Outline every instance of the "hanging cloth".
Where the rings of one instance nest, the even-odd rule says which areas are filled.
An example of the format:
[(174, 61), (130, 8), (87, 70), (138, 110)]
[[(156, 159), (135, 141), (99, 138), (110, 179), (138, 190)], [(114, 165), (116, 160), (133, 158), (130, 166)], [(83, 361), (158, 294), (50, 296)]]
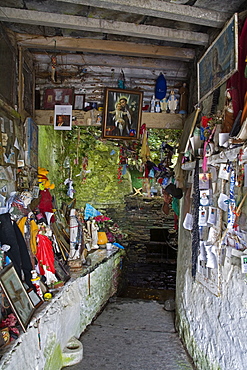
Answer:
[(26, 282), (28, 286), (33, 288), (31, 281), (32, 276), (31, 274), (32, 266), (30, 257), (25, 240), (16, 222), (11, 220), (11, 217), (9, 213), (5, 213), (0, 215), (0, 239), (1, 245), (5, 244), (11, 247), (6, 253), (11, 260), (15, 268), (20, 279), (22, 280), (22, 275), (21, 271), (23, 271), (24, 277)]
[(197, 267), (197, 263), (200, 245), (199, 228), (198, 220), (199, 222), (199, 211), (200, 201), (199, 180), (199, 161), (197, 158), (196, 162), (194, 178), (194, 191), (192, 203), (193, 226), (192, 231), (192, 277), (195, 278), (196, 274)]
[[(36, 254), (37, 250), (37, 243), (36, 239), (38, 232), (38, 226), (34, 220), (30, 220), (30, 248), (32, 253), (35, 254)], [(25, 225), (27, 221), (27, 217), (23, 217), (17, 221), (17, 224), (24, 238), (24, 235)]]

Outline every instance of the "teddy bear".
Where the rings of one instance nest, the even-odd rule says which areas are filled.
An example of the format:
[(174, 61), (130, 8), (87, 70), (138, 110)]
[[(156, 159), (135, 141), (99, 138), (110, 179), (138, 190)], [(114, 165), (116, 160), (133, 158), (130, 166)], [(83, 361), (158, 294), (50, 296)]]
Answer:
[(37, 174), (39, 186), (40, 190), (49, 189), (51, 190), (55, 188), (55, 184), (51, 184), (47, 176), (49, 172), (50, 171), (46, 169), (41, 167), (38, 167), (38, 176)]

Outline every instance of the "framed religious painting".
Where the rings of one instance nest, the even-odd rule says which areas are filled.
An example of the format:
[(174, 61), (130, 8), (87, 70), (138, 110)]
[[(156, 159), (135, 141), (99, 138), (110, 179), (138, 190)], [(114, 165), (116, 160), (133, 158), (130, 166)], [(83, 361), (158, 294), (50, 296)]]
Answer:
[(142, 106), (143, 96), (143, 92), (136, 90), (130, 90), (110, 88), (106, 88), (105, 90), (104, 113), (102, 127), (102, 134), (103, 138), (107, 138), (122, 139), (124, 140), (129, 139), (135, 140), (139, 138), (139, 134), (141, 121)]
[(202, 57), (197, 64), (198, 84), (198, 101), (200, 102), (210, 95), (215, 90), (231, 77), (237, 70), (238, 64), (238, 17), (236, 13), (230, 20)]
[(8, 301), (11, 307), (23, 330), (25, 331), (28, 325), (35, 310), (34, 305), (32, 301), (20, 279), (12, 263), (11, 263), (2, 270), (0, 274), (0, 286)]

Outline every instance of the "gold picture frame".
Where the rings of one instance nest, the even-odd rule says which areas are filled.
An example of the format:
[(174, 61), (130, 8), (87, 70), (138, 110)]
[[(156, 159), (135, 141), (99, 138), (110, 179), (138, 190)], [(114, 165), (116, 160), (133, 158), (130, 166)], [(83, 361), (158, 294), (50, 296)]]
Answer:
[(143, 96), (143, 92), (136, 90), (130, 90), (111, 88), (105, 88), (104, 115), (102, 129), (102, 134), (103, 138), (110, 138), (127, 140), (134, 140), (139, 139), (139, 134), (141, 121), (142, 107)]
[(25, 332), (28, 325), (35, 310), (35, 308), (32, 302), (14, 267), (12, 263), (11, 263), (2, 270), (0, 274), (0, 286), (3, 292), (8, 300), (11, 307), (13, 311), (23, 330)]

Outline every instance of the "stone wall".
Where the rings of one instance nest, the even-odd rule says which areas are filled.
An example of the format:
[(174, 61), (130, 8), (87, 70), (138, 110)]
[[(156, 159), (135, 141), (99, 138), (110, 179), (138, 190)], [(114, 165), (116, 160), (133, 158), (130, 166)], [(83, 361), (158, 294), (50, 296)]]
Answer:
[[(207, 285), (207, 281), (205, 281), (205, 285), (192, 278), (191, 271), (191, 237), (190, 232), (184, 229), (180, 224), (178, 256), (177, 273), (176, 300), (176, 327), (180, 336), (184, 342), (189, 353), (193, 357), (197, 370), (245, 370), (247, 361), (247, 287), (245, 277), (241, 272), (240, 257), (240, 253), (235, 252), (227, 253), (225, 260), (219, 275), (219, 295), (213, 294)], [(181, 224), (184, 218), (181, 217)]]
[(26, 333), (24, 333), (12, 344), (5, 348), (5, 353), (1, 359), (0, 366), (1, 370), (58, 370), (67, 364), (63, 364), (63, 350), (66, 346), (68, 340), (74, 336), (78, 338), (85, 329), (92, 321), (106, 303), (109, 298), (116, 292), (119, 272), (123, 255), (122, 251), (114, 251), (98, 250), (91, 255), (92, 265), (86, 269), (82, 277), (72, 278), (50, 302), (45, 302), (36, 312), (30, 323)]
[[(135, 196), (125, 196), (125, 204), (119, 205), (119, 207), (113, 208), (109, 207), (105, 210), (110, 217), (118, 222), (122, 229), (128, 234), (128, 238), (126, 246), (126, 257), (124, 261), (121, 287), (124, 290), (127, 286), (138, 287), (153, 289), (175, 289), (176, 261), (177, 233), (174, 233), (174, 216), (171, 209), (169, 216), (162, 212), (163, 201), (163, 197), (154, 197), (150, 198), (137, 195)], [(168, 246), (168, 241), (172, 247)]]

